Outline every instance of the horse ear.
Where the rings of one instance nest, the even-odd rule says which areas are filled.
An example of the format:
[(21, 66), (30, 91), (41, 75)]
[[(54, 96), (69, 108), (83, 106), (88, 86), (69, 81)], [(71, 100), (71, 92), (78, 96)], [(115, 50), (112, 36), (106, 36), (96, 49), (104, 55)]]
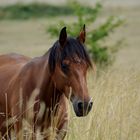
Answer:
[(67, 37), (66, 26), (65, 28), (64, 26), (61, 30), (59, 37), (59, 42), (62, 48), (65, 44), (67, 39)]
[(84, 43), (86, 38), (86, 33), (85, 24), (84, 24), (82, 29), (78, 37), (78, 38), (80, 41), (80, 42)]

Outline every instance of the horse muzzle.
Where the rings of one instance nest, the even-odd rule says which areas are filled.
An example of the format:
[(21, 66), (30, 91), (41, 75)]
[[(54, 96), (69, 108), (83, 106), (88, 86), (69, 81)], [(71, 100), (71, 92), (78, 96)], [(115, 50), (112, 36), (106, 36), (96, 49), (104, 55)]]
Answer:
[(92, 99), (89, 100), (91, 101), (83, 101), (81, 100), (73, 101), (73, 106), (76, 116), (80, 117), (85, 116), (91, 111), (93, 104)]

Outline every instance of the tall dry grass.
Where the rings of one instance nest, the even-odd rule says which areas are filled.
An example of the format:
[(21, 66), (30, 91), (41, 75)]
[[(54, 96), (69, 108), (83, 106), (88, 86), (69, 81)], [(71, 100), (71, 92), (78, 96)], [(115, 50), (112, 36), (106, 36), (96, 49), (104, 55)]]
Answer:
[[(88, 77), (89, 92), (91, 93), (94, 102), (92, 111), (90, 113), (87, 117), (82, 117), (78, 118), (73, 111), (72, 106), (69, 108), (71, 113), (70, 114), (70, 118), (68, 130), (65, 140), (140, 140), (140, 108), (140, 72), (134, 69), (124, 70), (116, 69), (112, 69), (106, 72), (102, 72), (97, 79), (91, 72)], [(23, 120), (23, 125), (24, 123), (23, 129), (21, 134), (21, 138), (29, 140), (31, 139), (32, 135), (36, 135), (38, 140), (43, 139), (44, 134), (40, 134), (39, 129), (36, 134), (33, 134), (32, 124), (27, 120)], [(44, 130), (45, 135), (50, 135), (48, 140), (54, 140), (55, 134), (55, 129), (51, 128)], [(12, 133), (12, 140), (16, 139), (15, 138), (14, 131)], [(29, 105), (32, 106), (32, 104)]]
[(102, 73), (99, 78), (94, 79), (92, 74), (89, 75), (89, 90), (93, 97), (94, 102), (92, 111), (91, 111), (90, 115), (84, 118), (80, 118), (72, 117), (74, 113), (72, 113), (69, 126), (69, 131), (66, 140), (139, 140), (140, 138), (140, 82), (140, 71), (138, 71), (134, 69), (126, 70), (113, 69), (106, 72), (102, 72)]

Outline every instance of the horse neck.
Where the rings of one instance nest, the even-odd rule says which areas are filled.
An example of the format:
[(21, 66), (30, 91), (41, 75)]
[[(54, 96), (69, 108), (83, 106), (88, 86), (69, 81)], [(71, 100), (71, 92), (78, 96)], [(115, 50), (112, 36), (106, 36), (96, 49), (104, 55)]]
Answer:
[(51, 107), (52, 109), (55, 108), (58, 103), (59, 103), (60, 99), (60, 98), (62, 94), (59, 90), (56, 89), (56, 85), (55, 84), (52, 80), (52, 74), (50, 74), (49, 69), (48, 62), (48, 58), (47, 56), (44, 56), (40, 57), (40, 64), (44, 67), (42, 68), (40, 67), (41, 70), (39, 71), (41, 71), (40, 76), (41, 76), (37, 85), (37, 86), (40, 90), (40, 95), (41, 101), (42, 99), (45, 103), (47, 107)]

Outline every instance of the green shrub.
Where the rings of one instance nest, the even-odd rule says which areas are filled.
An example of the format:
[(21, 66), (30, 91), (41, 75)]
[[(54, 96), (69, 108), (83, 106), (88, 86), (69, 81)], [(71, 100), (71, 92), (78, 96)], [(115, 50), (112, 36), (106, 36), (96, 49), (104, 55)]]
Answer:
[(40, 18), (56, 16), (65, 15), (69, 15), (73, 14), (73, 13), (72, 9), (64, 6), (56, 6), (43, 3), (34, 3), (26, 4), (19, 3), (15, 4), (7, 6), (0, 7), (0, 17), (1, 21), (3, 19), (18, 19), (18, 20), (34, 18)]
[(76, 16), (77, 21), (72, 23), (70, 23), (68, 24), (62, 21), (60, 21), (58, 25), (52, 25), (46, 30), (53, 36), (58, 36), (60, 28), (62, 28), (62, 26), (66, 26), (68, 27), (68, 31), (71, 36), (77, 36), (82, 26), (85, 24), (92, 29), (87, 33), (87, 40), (86, 44), (88, 48), (88, 50), (91, 56), (97, 65), (98, 63), (100, 67), (101, 66), (106, 66), (109, 64), (111, 64), (114, 59), (113, 60), (113, 55), (118, 49), (117, 50), (119, 42), (117, 45), (111, 46), (113, 47), (107, 46), (109, 47), (104, 47), (101, 42), (104, 38), (108, 37), (111, 32), (116, 28), (120, 26), (124, 22), (120, 18), (111, 16), (108, 18), (106, 20), (103, 24), (99, 25), (96, 29), (93, 29), (92, 26), (99, 16), (99, 12), (100, 13), (102, 9), (102, 5), (99, 3), (96, 4), (94, 8), (88, 7), (90, 6), (85, 6), (79, 3), (80, 2), (72, 1), (70, 0), (68, 4), (70, 8), (74, 11), (74, 15)]

